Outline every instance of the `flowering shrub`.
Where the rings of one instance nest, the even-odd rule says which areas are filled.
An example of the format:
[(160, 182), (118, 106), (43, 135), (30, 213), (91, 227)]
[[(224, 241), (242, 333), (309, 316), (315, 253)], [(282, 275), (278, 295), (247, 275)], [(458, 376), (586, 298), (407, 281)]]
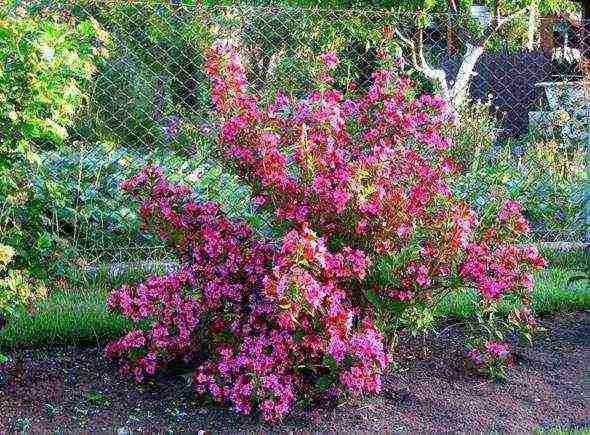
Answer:
[(388, 362), (380, 335), (368, 318), (355, 327), (354, 322), (360, 321), (359, 314), (346, 299), (345, 292), (337, 288), (337, 276), (344, 277), (365, 266), (353, 250), (347, 256), (330, 254), (321, 240), (307, 229), (293, 230), (286, 235), (281, 250), (275, 250), (267, 241), (254, 239), (252, 231), (244, 222), (232, 222), (221, 214), (217, 205), (192, 201), (189, 190), (169, 183), (158, 168), (148, 167), (122, 186), (141, 200), (140, 212), (178, 252), (182, 265), (181, 270), (162, 277), (153, 277), (136, 287), (125, 286), (109, 295), (108, 306), (137, 322), (148, 319), (153, 322), (148, 332), (139, 329), (108, 345), (107, 354), (114, 358), (125, 358), (122, 372), (131, 374), (139, 381), (175, 360), (194, 363), (198, 368), (194, 377), (197, 392), (210, 394), (215, 400), (231, 402), (239, 412), (249, 413), (257, 404), (265, 419), (274, 420), (283, 416), (293, 405), (296, 395), (314, 389), (328, 389), (331, 394), (339, 395), (344, 386), (354, 393), (379, 390), (379, 372)]
[[(380, 374), (392, 358), (382, 335), (402, 326), (421, 327), (442, 297), (469, 288), (475, 289), (481, 310), (471, 344), (471, 359), (504, 346), (503, 337), (517, 325), (526, 332), (535, 325), (527, 308), (535, 270), (545, 264), (535, 248), (518, 243), (529, 227), (517, 203), (492, 204), (479, 216), (449, 190), (449, 181), (457, 171), (452, 142), (441, 132), (454, 122), (441, 99), (428, 95), (412, 98), (412, 82), (390, 70), (380, 70), (373, 74), (374, 83), (361, 95), (352, 82), (345, 93), (332, 88), (331, 70), (339, 63), (336, 53), (323, 54), (316, 89), (305, 98), (297, 99), (280, 94), (267, 105), (250, 93), (239, 52), (232, 44), (219, 42), (206, 53), (206, 69), (213, 83), (212, 98), (220, 120), (218, 143), (225, 162), (253, 189), (255, 205), (272, 216), (273, 239), (256, 236), (245, 223), (228, 220), (214, 204), (197, 202), (186, 188), (169, 183), (159, 168), (148, 167), (122, 186), (140, 201), (140, 214), (178, 253), (182, 267), (177, 272), (112, 292), (108, 306), (137, 322), (138, 329), (108, 346), (107, 354), (124, 360), (123, 369), (138, 380), (175, 360), (196, 365), (194, 381), (198, 393), (232, 404), (241, 413), (260, 411), (267, 421), (283, 418), (298, 398), (337, 397), (380, 391)], [(519, 303), (507, 321), (496, 317), (497, 305), (508, 295)]]

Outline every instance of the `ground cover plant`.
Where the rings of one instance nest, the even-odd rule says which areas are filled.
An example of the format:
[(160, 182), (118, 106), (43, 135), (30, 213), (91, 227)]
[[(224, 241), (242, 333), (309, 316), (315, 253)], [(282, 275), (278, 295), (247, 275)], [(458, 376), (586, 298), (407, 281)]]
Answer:
[[(284, 417), (297, 399), (338, 398), (380, 390), (380, 375), (393, 357), (385, 339), (402, 326), (415, 331), (428, 329), (433, 323), (433, 312), (444, 296), (473, 288), (477, 300), (474, 333), (468, 342), (472, 364), (499, 377), (511, 358), (505, 336), (517, 328), (528, 338), (536, 325), (530, 307), (534, 271), (546, 265), (536, 247), (520, 243), (530, 229), (517, 202), (492, 203), (478, 215), (449, 189), (448, 182), (457, 171), (452, 142), (442, 134), (443, 128), (455, 119), (441, 98), (412, 95), (412, 82), (392, 69), (380, 69), (373, 74), (373, 83), (366, 92), (356, 92), (352, 82), (346, 94), (332, 88), (331, 72), (339, 62), (336, 52), (325, 53), (317, 63), (316, 90), (301, 99), (280, 94), (266, 106), (249, 89), (238, 47), (226, 40), (217, 42), (206, 54), (206, 70), (213, 83), (212, 99), (220, 119), (218, 144), (224, 151), (224, 161), (253, 190), (254, 202), (271, 216), (272, 237), (257, 236), (245, 222), (229, 220), (214, 203), (203, 203), (193, 197), (189, 188), (169, 182), (161, 169), (150, 165), (122, 185), (140, 204), (140, 216), (177, 251), (181, 269), (163, 276), (153, 276), (139, 286), (123, 286), (109, 295), (108, 307), (136, 322), (138, 328), (106, 347), (108, 356), (123, 360), (122, 370), (139, 381), (179, 359), (197, 368), (193, 378), (196, 390), (243, 413), (259, 412), (270, 422)], [(504, 298), (516, 304), (506, 319), (496, 313)]]

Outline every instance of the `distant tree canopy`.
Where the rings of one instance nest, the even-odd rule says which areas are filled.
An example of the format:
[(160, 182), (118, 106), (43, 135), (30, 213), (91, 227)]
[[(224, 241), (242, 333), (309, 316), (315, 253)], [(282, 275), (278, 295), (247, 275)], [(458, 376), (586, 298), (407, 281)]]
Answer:
[(571, 0), (277, 0), (254, 0), (243, 2), (232, 0), (219, 1), (215, 0), (206, 0), (202, 3), (210, 5), (226, 5), (240, 3), (246, 3), (254, 5), (269, 5), (286, 4), (295, 6), (331, 8), (336, 9), (359, 8), (379, 8), (394, 9), (406, 12), (420, 11), (438, 13), (453, 11), (466, 11), (471, 5), (485, 5), (491, 8), (498, 6), (503, 13), (510, 13), (525, 7), (534, 6), (540, 13), (573, 12), (579, 9), (579, 3)]

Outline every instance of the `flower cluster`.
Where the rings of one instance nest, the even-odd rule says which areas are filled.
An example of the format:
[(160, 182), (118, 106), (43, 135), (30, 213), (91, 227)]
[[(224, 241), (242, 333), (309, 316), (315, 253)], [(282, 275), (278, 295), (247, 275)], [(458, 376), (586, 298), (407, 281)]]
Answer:
[[(473, 288), (489, 314), (506, 295), (516, 296), (523, 306), (512, 314), (510, 324), (532, 328), (534, 320), (526, 307), (532, 284), (532, 272), (545, 264), (535, 249), (517, 242), (529, 229), (517, 203), (505, 203), (490, 216), (479, 216), (448, 187), (460, 167), (453, 157), (453, 143), (442, 133), (455, 122), (441, 98), (424, 95), (413, 99), (411, 80), (388, 69), (374, 72), (372, 85), (362, 94), (352, 82), (344, 92), (330, 87), (339, 60), (336, 53), (325, 53), (318, 62), (317, 88), (301, 99), (279, 93), (273, 101), (264, 102), (250, 92), (239, 48), (224, 40), (207, 50), (205, 69), (212, 82), (212, 99), (219, 122), (217, 143), (224, 164), (252, 188), (254, 204), (271, 217), (275, 240), (258, 237), (246, 223), (227, 219), (215, 204), (195, 201), (188, 189), (169, 183), (159, 169), (149, 166), (122, 186), (140, 201), (140, 215), (178, 252), (181, 270), (112, 292), (108, 306), (141, 324), (150, 323), (149, 331), (140, 328), (108, 346), (107, 354), (124, 360), (123, 370), (139, 380), (176, 360), (196, 366), (195, 389), (244, 413), (257, 411), (270, 422), (282, 418), (300, 396), (328, 395), (335, 397), (380, 391), (380, 375), (392, 358), (385, 350), (381, 314), (395, 306), (395, 314), (439, 301), (450, 292)], [(490, 339), (485, 351), (508, 361), (500, 345)], [(506, 324), (489, 319), (488, 331)]]
[(268, 242), (254, 237), (251, 229), (243, 222), (233, 222), (226, 218), (215, 204), (194, 201), (189, 190), (168, 182), (158, 167), (147, 167), (122, 186), (141, 202), (140, 215), (176, 249), (182, 265), (179, 270), (163, 276), (153, 276), (137, 286), (123, 286), (109, 295), (108, 306), (140, 325), (147, 320), (151, 321), (149, 331), (139, 328), (107, 346), (106, 352), (111, 358), (123, 360), (121, 370), (139, 381), (174, 362), (197, 366), (194, 382), (198, 393), (207, 393), (217, 401), (231, 403), (237, 411), (245, 413), (258, 409), (267, 421), (282, 418), (292, 407), (298, 395), (328, 389), (337, 396), (347, 392), (358, 394), (379, 389), (381, 372), (389, 360), (383, 349), (382, 337), (367, 318), (360, 321), (358, 313), (346, 299), (345, 292), (337, 288), (338, 280), (365, 274), (369, 262), (362, 253), (349, 248), (333, 255), (311, 231), (292, 231), (286, 235), (280, 249), (275, 249)]
[[(254, 190), (257, 204), (273, 212), (277, 223), (295, 226), (307, 225), (325, 239), (328, 246), (343, 240), (367, 258), (399, 257), (403, 252), (405, 259), (388, 272), (397, 279), (379, 289), (383, 295), (407, 299), (427, 294), (451, 281), (475, 288), (485, 297), (499, 297), (522, 285), (531, 289), (530, 271), (543, 266), (542, 259), (530, 257), (526, 248), (516, 248), (516, 236), (525, 234), (529, 229), (517, 203), (507, 202), (497, 214), (497, 219), (483, 225), (468, 204), (452, 194), (449, 184), (460, 168), (453, 156), (453, 143), (442, 133), (455, 122), (442, 99), (427, 95), (412, 99), (409, 95), (413, 84), (409, 79), (390, 70), (378, 70), (373, 75), (373, 83), (363, 95), (356, 95), (354, 85), (348, 94), (322, 86), (303, 99), (289, 99), (282, 95), (268, 109), (262, 106), (255, 95), (249, 94), (243, 66), (237, 48), (226, 42), (214, 45), (208, 53), (207, 71), (214, 84), (213, 99), (222, 122), (219, 144), (226, 152), (226, 158)], [(320, 58), (327, 75), (336, 67), (339, 58), (333, 53), (327, 53)], [(276, 105), (288, 108), (277, 112)], [(488, 279), (491, 270), (497, 277)]]
[(493, 377), (502, 379), (506, 377), (506, 365), (511, 361), (510, 348), (508, 343), (497, 341), (483, 341), (480, 347), (475, 347), (469, 351), (468, 356), (470, 362), (475, 369), (489, 374)]
[[(390, 357), (384, 350), (382, 334), (376, 330), (370, 317), (365, 316), (349, 300), (345, 288), (341, 288), (341, 283), (354, 277), (361, 279), (365, 277), (370, 263), (363, 252), (346, 247), (337, 253), (328, 252), (323, 239), (317, 237), (307, 226), (299, 230), (292, 230), (285, 236), (278, 260), (270, 275), (264, 280), (266, 294), (278, 309), (277, 322), (281, 328), (293, 329), (301, 339), (300, 351), (313, 360), (313, 365), (320, 367), (327, 356), (332, 366), (326, 381), (339, 381), (346, 390), (355, 395), (365, 392), (379, 392), (381, 384), (380, 374), (390, 361)], [(329, 379), (337, 375), (339, 379)]]
[(0, 271), (1, 271), (5, 270), (7, 265), (11, 262), (15, 255), (15, 251), (11, 246), (5, 245), (0, 245)]

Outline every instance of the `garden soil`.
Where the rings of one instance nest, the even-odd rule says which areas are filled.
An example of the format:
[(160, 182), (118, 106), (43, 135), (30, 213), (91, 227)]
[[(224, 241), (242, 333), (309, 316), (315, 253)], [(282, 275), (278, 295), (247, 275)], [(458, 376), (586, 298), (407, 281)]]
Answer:
[(268, 425), (253, 417), (244, 417), (222, 407), (196, 400), (186, 376), (169, 374), (139, 386), (119, 376), (116, 365), (105, 358), (101, 347), (19, 351), (12, 354), (16, 364), (12, 380), (0, 389), (0, 432), (57, 433), (74, 433), (104, 431), (118, 434), (188, 432), (194, 433), (243, 432), (325, 432), (348, 433), (360, 431), (380, 433), (403, 432), (417, 433), (524, 432), (553, 428), (590, 429), (590, 312), (584, 311), (542, 320), (542, 326), (547, 329), (538, 336), (533, 346), (517, 345), (515, 363), (509, 371), (507, 382), (492, 382), (466, 368), (463, 357), (463, 326), (447, 322), (437, 334), (427, 338), (402, 338), (393, 367), (384, 380), (383, 390), (380, 394), (338, 405), (322, 404), (307, 408), (298, 407), (291, 417), (280, 424)]

